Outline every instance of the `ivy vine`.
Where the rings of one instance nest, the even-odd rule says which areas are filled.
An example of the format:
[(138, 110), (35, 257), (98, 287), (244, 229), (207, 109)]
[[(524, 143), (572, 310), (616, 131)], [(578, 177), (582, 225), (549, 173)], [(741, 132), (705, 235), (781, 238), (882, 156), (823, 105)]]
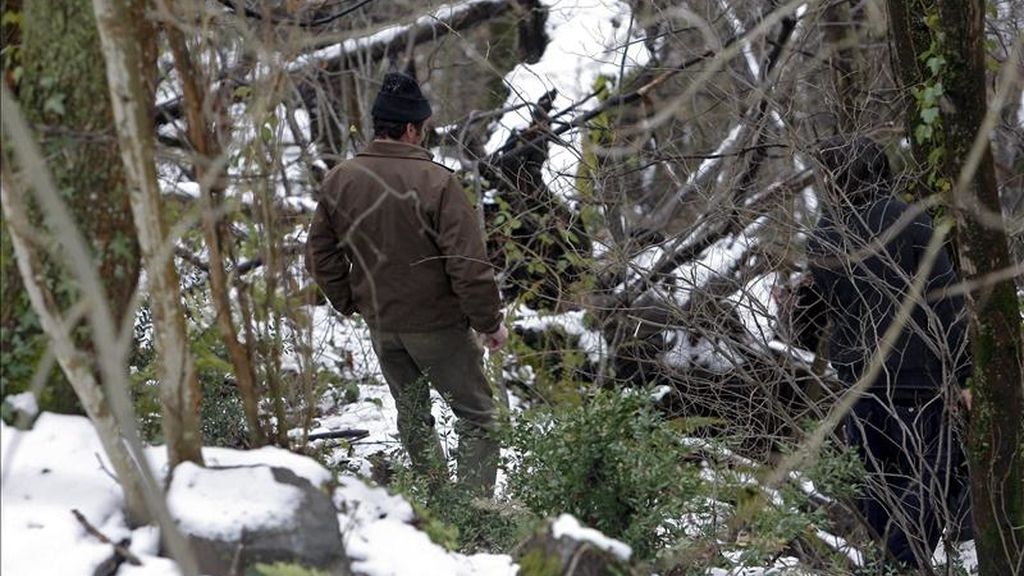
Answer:
[(911, 89), (916, 102), (917, 114), (914, 130), (914, 139), (918, 145), (930, 148), (926, 158), (928, 171), (927, 180), (928, 185), (941, 194), (950, 190), (951, 182), (943, 173), (942, 167), (946, 158), (946, 144), (940, 105), (944, 93), (943, 77), (948, 68), (948, 62), (944, 55), (945, 51), (946, 36), (941, 27), (940, 17), (933, 6), (923, 18), (931, 39), (928, 49), (918, 56), (925, 69), (925, 77), (921, 84)]

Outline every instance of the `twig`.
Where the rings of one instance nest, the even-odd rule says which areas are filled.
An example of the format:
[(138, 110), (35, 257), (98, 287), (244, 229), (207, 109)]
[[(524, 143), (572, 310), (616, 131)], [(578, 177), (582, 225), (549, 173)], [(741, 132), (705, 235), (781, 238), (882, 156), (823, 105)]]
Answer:
[(117, 484), (120, 485), (120, 481), (116, 475), (107, 468), (98, 452), (93, 454), (94, 455), (101, 470), (112, 480)]
[[(631, 92), (616, 94), (581, 116), (541, 135), (521, 144), (512, 140), (504, 146), (482, 160), (484, 163), (497, 165), (500, 161), (513, 158), (529, 151), (538, 149), (541, 144), (574, 128), (584, 126), (589, 121), (610, 109), (630, 104), (643, 98), (652, 90), (660, 85), (677, 73), (681, 72), (706, 59), (715, 56), (716, 52), (709, 50), (664, 72), (641, 87)], [(585, 100), (574, 104), (555, 114), (552, 118), (559, 117), (578, 108)], [(724, 47), (735, 43), (738, 38), (734, 37), (727, 41)]]
[[(270, 22), (276, 25), (282, 24), (303, 27), (315, 27), (325, 25), (343, 17), (357, 10), (374, 1), (375, 0), (363, 0), (354, 6), (344, 9), (336, 13), (307, 21), (302, 21), (290, 19), (277, 19), (269, 18)], [(247, 17), (262, 20), (268, 20), (259, 11), (243, 5), (242, 12)], [(237, 13), (234, 4), (228, 0), (218, 0), (220, 4), (228, 8), (230, 12)]]
[(93, 536), (101, 542), (112, 546), (116, 554), (132, 565), (141, 567), (142, 563), (140, 559), (123, 545), (112, 541), (91, 524), (80, 511), (76, 509), (72, 509), (72, 513), (89, 534)]

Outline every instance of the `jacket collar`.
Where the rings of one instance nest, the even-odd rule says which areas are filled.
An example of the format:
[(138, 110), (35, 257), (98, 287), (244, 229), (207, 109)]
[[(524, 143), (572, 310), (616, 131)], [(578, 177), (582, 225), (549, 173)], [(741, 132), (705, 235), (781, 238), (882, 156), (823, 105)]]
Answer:
[(433, 157), (432, 153), (423, 147), (398, 141), (375, 139), (368, 144), (363, 151), (359, 152), (357, 156), (391, 157), (417, 159), (431, 161)]

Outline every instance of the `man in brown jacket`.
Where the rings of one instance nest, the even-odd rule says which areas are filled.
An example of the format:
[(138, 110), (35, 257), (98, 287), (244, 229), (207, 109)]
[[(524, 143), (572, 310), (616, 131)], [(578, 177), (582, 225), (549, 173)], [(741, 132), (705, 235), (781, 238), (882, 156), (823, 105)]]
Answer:
[(431, 161), (431, 153), (420, 146), (425, 134), (423, 124), (433, 111), (413, 78), (402, 74), (388, 73), (372, 110), (375, 138), (358, 156), (337, 166), (325, 178), (308, 237), (306, 259), (308, 269), (335, 309), (348, 316), (358, 311), (369, 326), (373, 346), (398, 410), (398, 430), (415, 469), (434, 478), (447, 478), (443, 455), (431, 415), (428, 381), (448, 400), (457, 419), (455, 427), (460, 439), (457, 458), (459, 483), (489, 497), (493, 492), (499, 447), (493, 437), (495, 402), (483, 371), (481, 342), (493, 351), (504, 345), (508, 335), (502, 323), (501, 302), (474, 211), (452, 170)]

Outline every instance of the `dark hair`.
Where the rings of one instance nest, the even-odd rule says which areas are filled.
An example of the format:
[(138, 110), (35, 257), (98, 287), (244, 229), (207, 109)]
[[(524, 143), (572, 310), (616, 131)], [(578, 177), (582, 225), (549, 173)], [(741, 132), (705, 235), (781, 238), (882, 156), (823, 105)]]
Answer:
[(396, 121), (373, 118), (373, 125), (374, 137), (394, 140), (398, 140), (405, 133), (407, 124), (412, 124), (420, 132), (423, 128), (424, 122), (415, 123), (411, 122)]
[(888, 159), (884, 151), (877, 143), (866, 137), (838, 135), (830, 138), (821, 144), (818, 155), (819, 160), (834, 186), (852, 202), (856, 203), (868, 201), (890, 190), (891, 171)]

